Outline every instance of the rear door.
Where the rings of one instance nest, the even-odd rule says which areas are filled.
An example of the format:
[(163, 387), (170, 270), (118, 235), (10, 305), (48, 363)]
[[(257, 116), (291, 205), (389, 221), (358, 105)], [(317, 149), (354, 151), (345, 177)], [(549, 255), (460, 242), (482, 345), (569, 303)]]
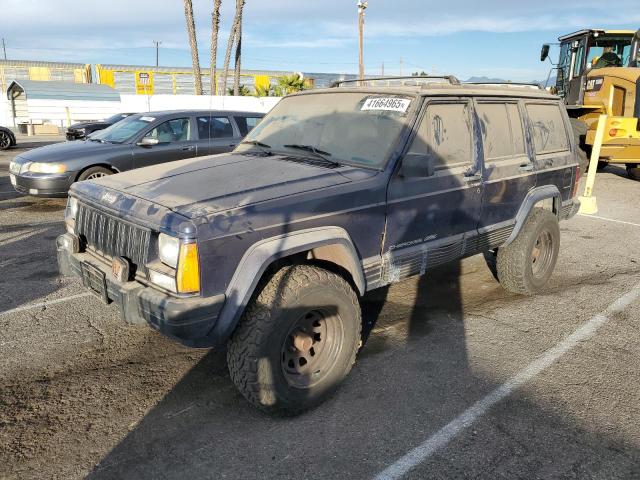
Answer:
[(476, 110), (482, 135), (483, 149), (485, 165), (483, 176), (484, 182), (482, 209), (479, 225), (480, 233), (492, 231), (505, 227), (505, 234), (510, 233), (508, 226), (513, 224), (517, 213), (529, 190), (535, 186), (535, 179), (533, 153), (527, 151), (525, 139), (525, 127), (521, 107), (517, 100), (477, 99)]
[(237, 144), (241, 141), (241, 135), (231, 118), (225, 115), (214, 115), (211, 116), (210, 133), (210, 154), (216, 154), (225, 153), (234, 149)]
[(472, 102), (466, 99), (435, 100), (427, 104), (417, 131), (407, 154), (423, 155), (430, 158), (434, 165), (433, 175), (426, 177), (407, 177), (398, 171), (390, 182), (388, 192), (388, 214), (384, 245), (387, 265), (385, 267), (387, 280), (396, 280), (413, 274), (424, 273), (425, 269), (459, 258), (465, 253), (467, 240), (476, 236), (481, 204), (482, 181), (479, 172), (481, 166), (475, 146), (477, 134), (472, 115)]
[(192, 118), (191, 116), (186, 115), (169, 119), (158, 123), (147, 131), (142, 137), (157, 139), (159, 143), (157, 145), (147, 146), (133, 145), (134, 168), (139, 168), (151, 165), (193, 157), (197, 155), (197, 143)]

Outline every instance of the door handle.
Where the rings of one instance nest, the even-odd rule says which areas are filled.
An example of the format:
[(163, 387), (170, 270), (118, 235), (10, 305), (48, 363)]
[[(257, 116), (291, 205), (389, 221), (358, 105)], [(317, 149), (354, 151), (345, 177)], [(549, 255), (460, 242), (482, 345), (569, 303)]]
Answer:
[(233, 144), (230, 144), (229, 147), (236, 147), (237, 145), (237, 143)]
[(526, 163), (528, 164), (523, 164), (519, 166), (519, 170), (523, 172), (529, 172), (533, 171), (534, 167), (532, 163)]
[(182, 149), (182, 151), (191, 151), (195, 150), (195, 147), (193, 146), (183, 146)]
[(482, 178), (482, 174), (480, 173), (474, 173), (476, 174), (469, 175), (465, 175), (464, 177), (465, 181), (470, 182), (476, 181), (480, 181)]

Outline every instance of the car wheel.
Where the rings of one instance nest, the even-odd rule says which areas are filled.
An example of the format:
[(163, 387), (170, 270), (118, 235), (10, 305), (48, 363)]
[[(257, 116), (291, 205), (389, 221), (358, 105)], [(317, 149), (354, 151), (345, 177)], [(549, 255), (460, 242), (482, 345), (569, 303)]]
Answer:
[(237, 388), (249, 402), (267, 412), (291, 415), (300, 413), (318, 404), (334, 391), (351, 370), (359, 344), (361, 328), (361, 312), (357, 296), (350, 284), (338, 275), (318, 267), (309, 265), (297, 265), (282, 268), (273, 275), (247, 307), (239, 324), (228, 343), (227, 359), (231, 377)]
[(110, 175), (114, 174), (112, 171), (104, 167), (97, 166), (95, 167), (91, 167), (82, 172), (79, 176), (77, 181), (91, 180)]
[(0, 150), (5, 150), (11, 147), (12, 143), (13, 143), (12, 140), (11, 136), (8, 132), (0, 130)]
[(626, 167), (628, 175), (631, 179), (638, 181), (640, 181), (640, 164), (627, 164)]
[(560, 233), (558, 220), (555, 214), (547, 210), (537, 208), (531, 213), (522, 229), (512, 243), (498, 249), (497, 260), (497, 273), (500, 283), (507, 291), (525, 295), (532, 295), (539, 292), (546, 284), (553, 272), (557, 259), (560, 242)]

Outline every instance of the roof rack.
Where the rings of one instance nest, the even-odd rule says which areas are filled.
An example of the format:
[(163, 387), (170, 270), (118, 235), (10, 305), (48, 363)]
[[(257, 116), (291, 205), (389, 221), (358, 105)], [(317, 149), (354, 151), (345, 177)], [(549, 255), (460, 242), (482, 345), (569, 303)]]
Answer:
[(479, 85), (507, 87), (524, 88), (532, 88), (536, 89), (545, 90), (543, 86), (537, 83), (533, 82), (529, 83), (525, 82), (464, 82), (465, 85)]
[(331, 88), (335, 88), (349, 86), (353, 84), (357, 86), (419, 86), (431, 83), (441, 83), (445, 82), (454, 85), (459, 85), (460, 81), (456, 77), (451, 75), (443, 76), (422, 76), (395, 76), (375, 77), (360, 79), (355, 79), (335, 81), (331, 84)]

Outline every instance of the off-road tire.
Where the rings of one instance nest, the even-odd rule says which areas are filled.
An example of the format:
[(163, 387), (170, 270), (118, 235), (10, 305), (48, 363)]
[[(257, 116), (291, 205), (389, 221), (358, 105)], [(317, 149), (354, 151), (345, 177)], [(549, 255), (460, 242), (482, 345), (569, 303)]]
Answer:
[(98, 166), (94, 166), (96, 167), (91, 167), (83, 171), (78, 177), (77, 181), (85, 181), (83, 180), (98, 178), (104, 176), (112, 175), (114, 172), (104, 167)]
[(627, 164), (626, 169), (627, 169), (627, 173), (629, 177), (630, 178), (637, 181), (640, 181), (640, 165), (638, 164)]
[[(350, 284), (338, 275), (316, 266), (308, 265), (295, 265), (281, 268), (264, 284), (247, 307), (239, 324), (228, 343), (227, 358), (230, 375), (237, 388), (250, 403), (267, 412), (286, 415), (296, 415), (317, 405), (333, 392), (350, 371), (355, 361), (361, 334), (361, 311), (357, 296)], [(329, 362), (326, 367), (308, 376), (301, 376), (302, 382), (307, 381), (309, 385), (302, 386), (293, 384), (286, 370), (285, 358), (287, 342), (293, 337), (292, 330), (311, 310), (334, 312), (331, 321), (341, 326), (339, 334), (334, 335), (339, 346), (326, 351), (334, 353), (324, 358)]]
[[(532, 295), (538, 293), (545, 285), (552, 274), (557, 260), (560, 242), (560, 233), (558, 220), (555, 214), (547, 210), (536, 208), (531, 212), (522, 229), (514, 240), (508, 246), (498, 248), (497, 261), (497, 271), (498, 279), (504, 289), (511, 292), (524, 295)], [(550, 247), (546, 249), (541, 263), (534, 267), (534, 251), (540, 238), (550, 239)], [(541, 268), (543, 269), (534, 275), (534, 268)]]

